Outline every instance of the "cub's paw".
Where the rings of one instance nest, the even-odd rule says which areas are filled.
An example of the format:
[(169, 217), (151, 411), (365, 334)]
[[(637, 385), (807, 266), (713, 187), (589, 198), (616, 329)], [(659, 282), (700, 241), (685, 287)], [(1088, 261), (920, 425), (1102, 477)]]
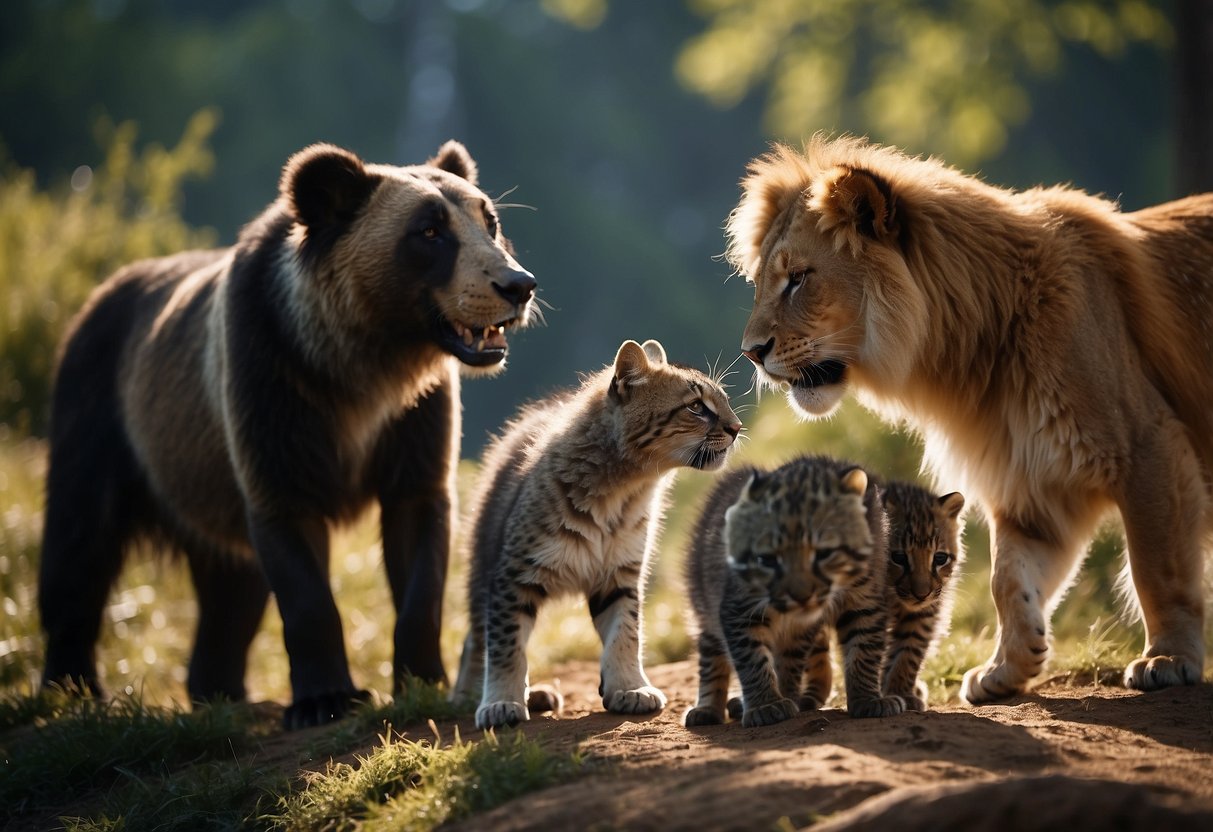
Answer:
[(879, 718), (893, 716), (903, 713), (906, 709), (906, 702), (901, 696), (881, 696), (848, 702), (848, 713), (853, 718)]
[(815, 695), (809, 694), (805, 694), (799, 697), (798, 702), (799, 708), (801, 712), (805, 712), (817, 710), (823, 707), (824, 702), (818, 699)]
[(726, 705), (726, 710), (730, 719), (737, 721), (742, 719), (744, 711), (744, 703), (742, 697), (738, 696), (734, 696), (729, 698)]
[(636, 689), (615, 691), (604, 697), (604, 705), (607, 710), (615, 713), (632, 714), (650, 713), (662, 710), (667, 703), (667, 698), (661, 691), (652, 686), (644, 686)]
[(926, 702), (924, 698), (917, 695), (904, 695), (900, 697), (903, 699), (905, 711), (923, 712), (927, 710)]
[(1022, 686), (1006, 684), (1000, 681), (997, 669), (988, 667), (981, 668), (973, 668), (966, 673), (963, 679), (961, 690), (961, 697), (971, 705), (977, 705), (1008, 700), (1022, 691)]
[(476, 711), (475, 720), (477, 728), (486, 730), (490, 728), (513, 726), (530, 719), (526, 705), (517, 701), (498, 701), (481, 705)]
[(776, 724), (796, 716), (799, 712), (797, 704), (790, 699), (785, 698), (759, 707), (745, 709), (742, 719), (743, 727), (759, 727)]
[(684, 726), (688, 727), (696, 727), (714, 725), (719, 725), (724, 723), (724, 713), (707, 706), (698, 706), (688, 710), (684, 716), (683, 721)]
[(360, 704), (370, 700), (371, 696), (367, 690), (351, 690), (353, 691), (330, 692), (298, 699), (286, 708), (283, 717), (284, 729), (290, 731), (326, 724), (337, 720)]
[(553, 687), (548, 685), (538, 685), (528, 689), (527, 708), (532, 713), (560, 713), (563, 708), (563, 698), (561, 693)]
[(1124, 685), (1129, 688), (1145, 691), (1156, 690), (1173, 686), (1197, 684), (1202, 678), (1202, 669), (1198, 663), (1186, 658), (1175, 656), (1156, 656), (1135, 660), (1127, 666), (1124, 675)]

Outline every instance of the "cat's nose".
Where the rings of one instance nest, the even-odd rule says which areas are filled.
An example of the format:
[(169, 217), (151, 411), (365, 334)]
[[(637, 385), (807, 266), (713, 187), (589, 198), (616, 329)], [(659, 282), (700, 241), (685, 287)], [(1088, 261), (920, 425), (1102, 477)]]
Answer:
[(742, 353), (752, 362), (759, 367), (763, 366), (765, 356), (770, 352), (774, 345), (775, 339), (773, 335), (766, 343), (749, 347), (742, 350)]
[(743, 427), (742, 423), (739, 420), (734, 422), (725, 422), (721, 424), (721, 428), (731, 437), (735, 439), (739, 434)]

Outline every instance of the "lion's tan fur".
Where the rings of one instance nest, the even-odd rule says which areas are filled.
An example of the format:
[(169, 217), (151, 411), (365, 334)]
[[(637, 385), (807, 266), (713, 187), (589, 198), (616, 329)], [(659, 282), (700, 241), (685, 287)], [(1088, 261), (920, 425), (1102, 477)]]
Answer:
[[(1199, 584), (1201, 547), (1213, 526), (1209, 500), (1213, 456), (1213, 195), (1198, 196), (1127, 214), (1106, 200), (1063, 186), (1016, 191), (996, 188), (941, 164), (851, 138), (814, 138), (802, 153), (783, 146), (752, 163), (728, 226), (730, 262), (755, 285), (756, 298), (743, 349), (774, 339), (764, 370), (778, 382), (806, 363), (835, 358), (848, 363), (847, 380), (881, 415), (915, 425), (927, 439), (927, 464), (946, 487), (962, 487), (980, 498), (999, 538), (994, 585), (1002, 621), (1001, 648), (988, 670), (1012, 663), (1015, 605), (999, 592), (1037, 591), (1045, 613), (1056, 602), (1097, 520), (1115, 505), (1125, 518), (1134, 576), (1148, 631), (1147, 656), (1179, 654), (1199, 665), (1201, 600), (1185, 582)], [(810, 267), (813, 275), (789, 300), (782, 294), (790, 272)], [(844, 335), (824, 331), (823, 319), (852, 321)], [(1032, 671), (1003, 678), (1001, 687), (1019, 690)], [(823, 413), (838, 399), (814, 392)]]

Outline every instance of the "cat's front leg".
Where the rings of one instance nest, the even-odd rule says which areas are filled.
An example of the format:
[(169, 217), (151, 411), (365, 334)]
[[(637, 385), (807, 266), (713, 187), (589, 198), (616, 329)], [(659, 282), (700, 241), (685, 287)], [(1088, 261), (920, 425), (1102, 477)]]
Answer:
[(742, 724), (746, 727), (757, 727), (781, 722), (799, 714), (799, 708), (795, 701), (782, 695), (772, 656), (773, 646), (770, 631), (763, 616), (755, 615), (752, 605), (731, 604), (726, 600), (721, 609), (721, 623), (731, 660), (742, 687)]
[(887, 642), (887, 611), (883, 605), (883, 599), (878, 600), (872, 597), (857, 598), (857, 604), (843, 611), (836, 621), (836, 628), (843, 655), (844, 675), (848, 711), (851, 717), (861, 718), (893, 716), (904, 712), (906, 708), (905, 700), (895, 695), (883, 695), (880, 683), (881, 665)]
[(622, 572), (620, 577), (634, 576), (635, 581), (625, 581), (589, 595), (588, 602), (594, 625), (603, 643), (600, 691), (605, 709), (612, 712), (634, 714), (660, 711), (667, 703), (667, 697), (649, 681), (641, 665), (640, 648), (641, 606), (638, 587), (639, 570)]
[(485, 639), (484, 683), (481, 703), (476, 712), (476, 727), (483, 729), (513, 725), (529, 719), (526, 701), (528, 680), (525, 649), (534, 625), (540, 595), (499, 574), (487, 596), (484, 621)]

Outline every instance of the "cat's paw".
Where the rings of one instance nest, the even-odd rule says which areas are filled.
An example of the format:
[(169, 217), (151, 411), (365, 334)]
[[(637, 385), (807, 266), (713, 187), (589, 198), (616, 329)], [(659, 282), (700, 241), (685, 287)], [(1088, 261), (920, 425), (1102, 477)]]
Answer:
[(1177, 656), (1154, 656), (1133, 661), (1126, 668), (1124, 675), (1124, 687), (1145, 691), (1156, 690), (1172, 686), (1196, 684), (1202, 679), (1202, 668), (1198, 663), (1186, 658)]
[(917, 695), (903, 695), (904, 707), (905, 711), (923, 712), (927, 710), (926, 702), (924, 698)]
[(486, 729), (516, 725), (529, 719), (529, 714), (527, 708), (522, 702), (514, 701), (498, 701), (483, 704), (477, 709), (475, 717), (476, 727), (480, 729)]
[(906, 711), (906, 702), (901, 696), (882, 696), (848, 701), (848, 714), (854, 718), (878, 718), (898, 715)]
[(739, 696), (735, 696), (728, 699), (726, 707), (726, 711), (730, 719), (737, 721), (742, 719), (744, 711), (744, 706), (743, 699)]
[(799, 712), (799, 708), (793, 700), (784, 698), (755, 708), (746, 708), (742, 718), (743, 727), (759, 727), (776, 724), (796, 716)]
[(688, 710), (684, 716), (683, 723), (686, 727), (696, 727), (712, 725), (719, 725), (724, 723), (724, 713), (707, 706), (698, 706)]
[(527, 707), (530, 713), (560, 713), (563, 708), (564, 701), (561, 693), (553, 687), (548, 685), (537, 685), (528, 689), (527, 702)]
[(649, 685), (634, 689), (614, 691), (604, 698), (604, 706), (607, 710), (614, 713), (633, 714), (650, 713), (662, 710), (667, 705), (667, 698), (660, 690)]
[(823, 707), (825, 703), (814, 695), (810, 694), (804, 694), (798, 698), (799, 710), (803, 712), (818, 710)]

